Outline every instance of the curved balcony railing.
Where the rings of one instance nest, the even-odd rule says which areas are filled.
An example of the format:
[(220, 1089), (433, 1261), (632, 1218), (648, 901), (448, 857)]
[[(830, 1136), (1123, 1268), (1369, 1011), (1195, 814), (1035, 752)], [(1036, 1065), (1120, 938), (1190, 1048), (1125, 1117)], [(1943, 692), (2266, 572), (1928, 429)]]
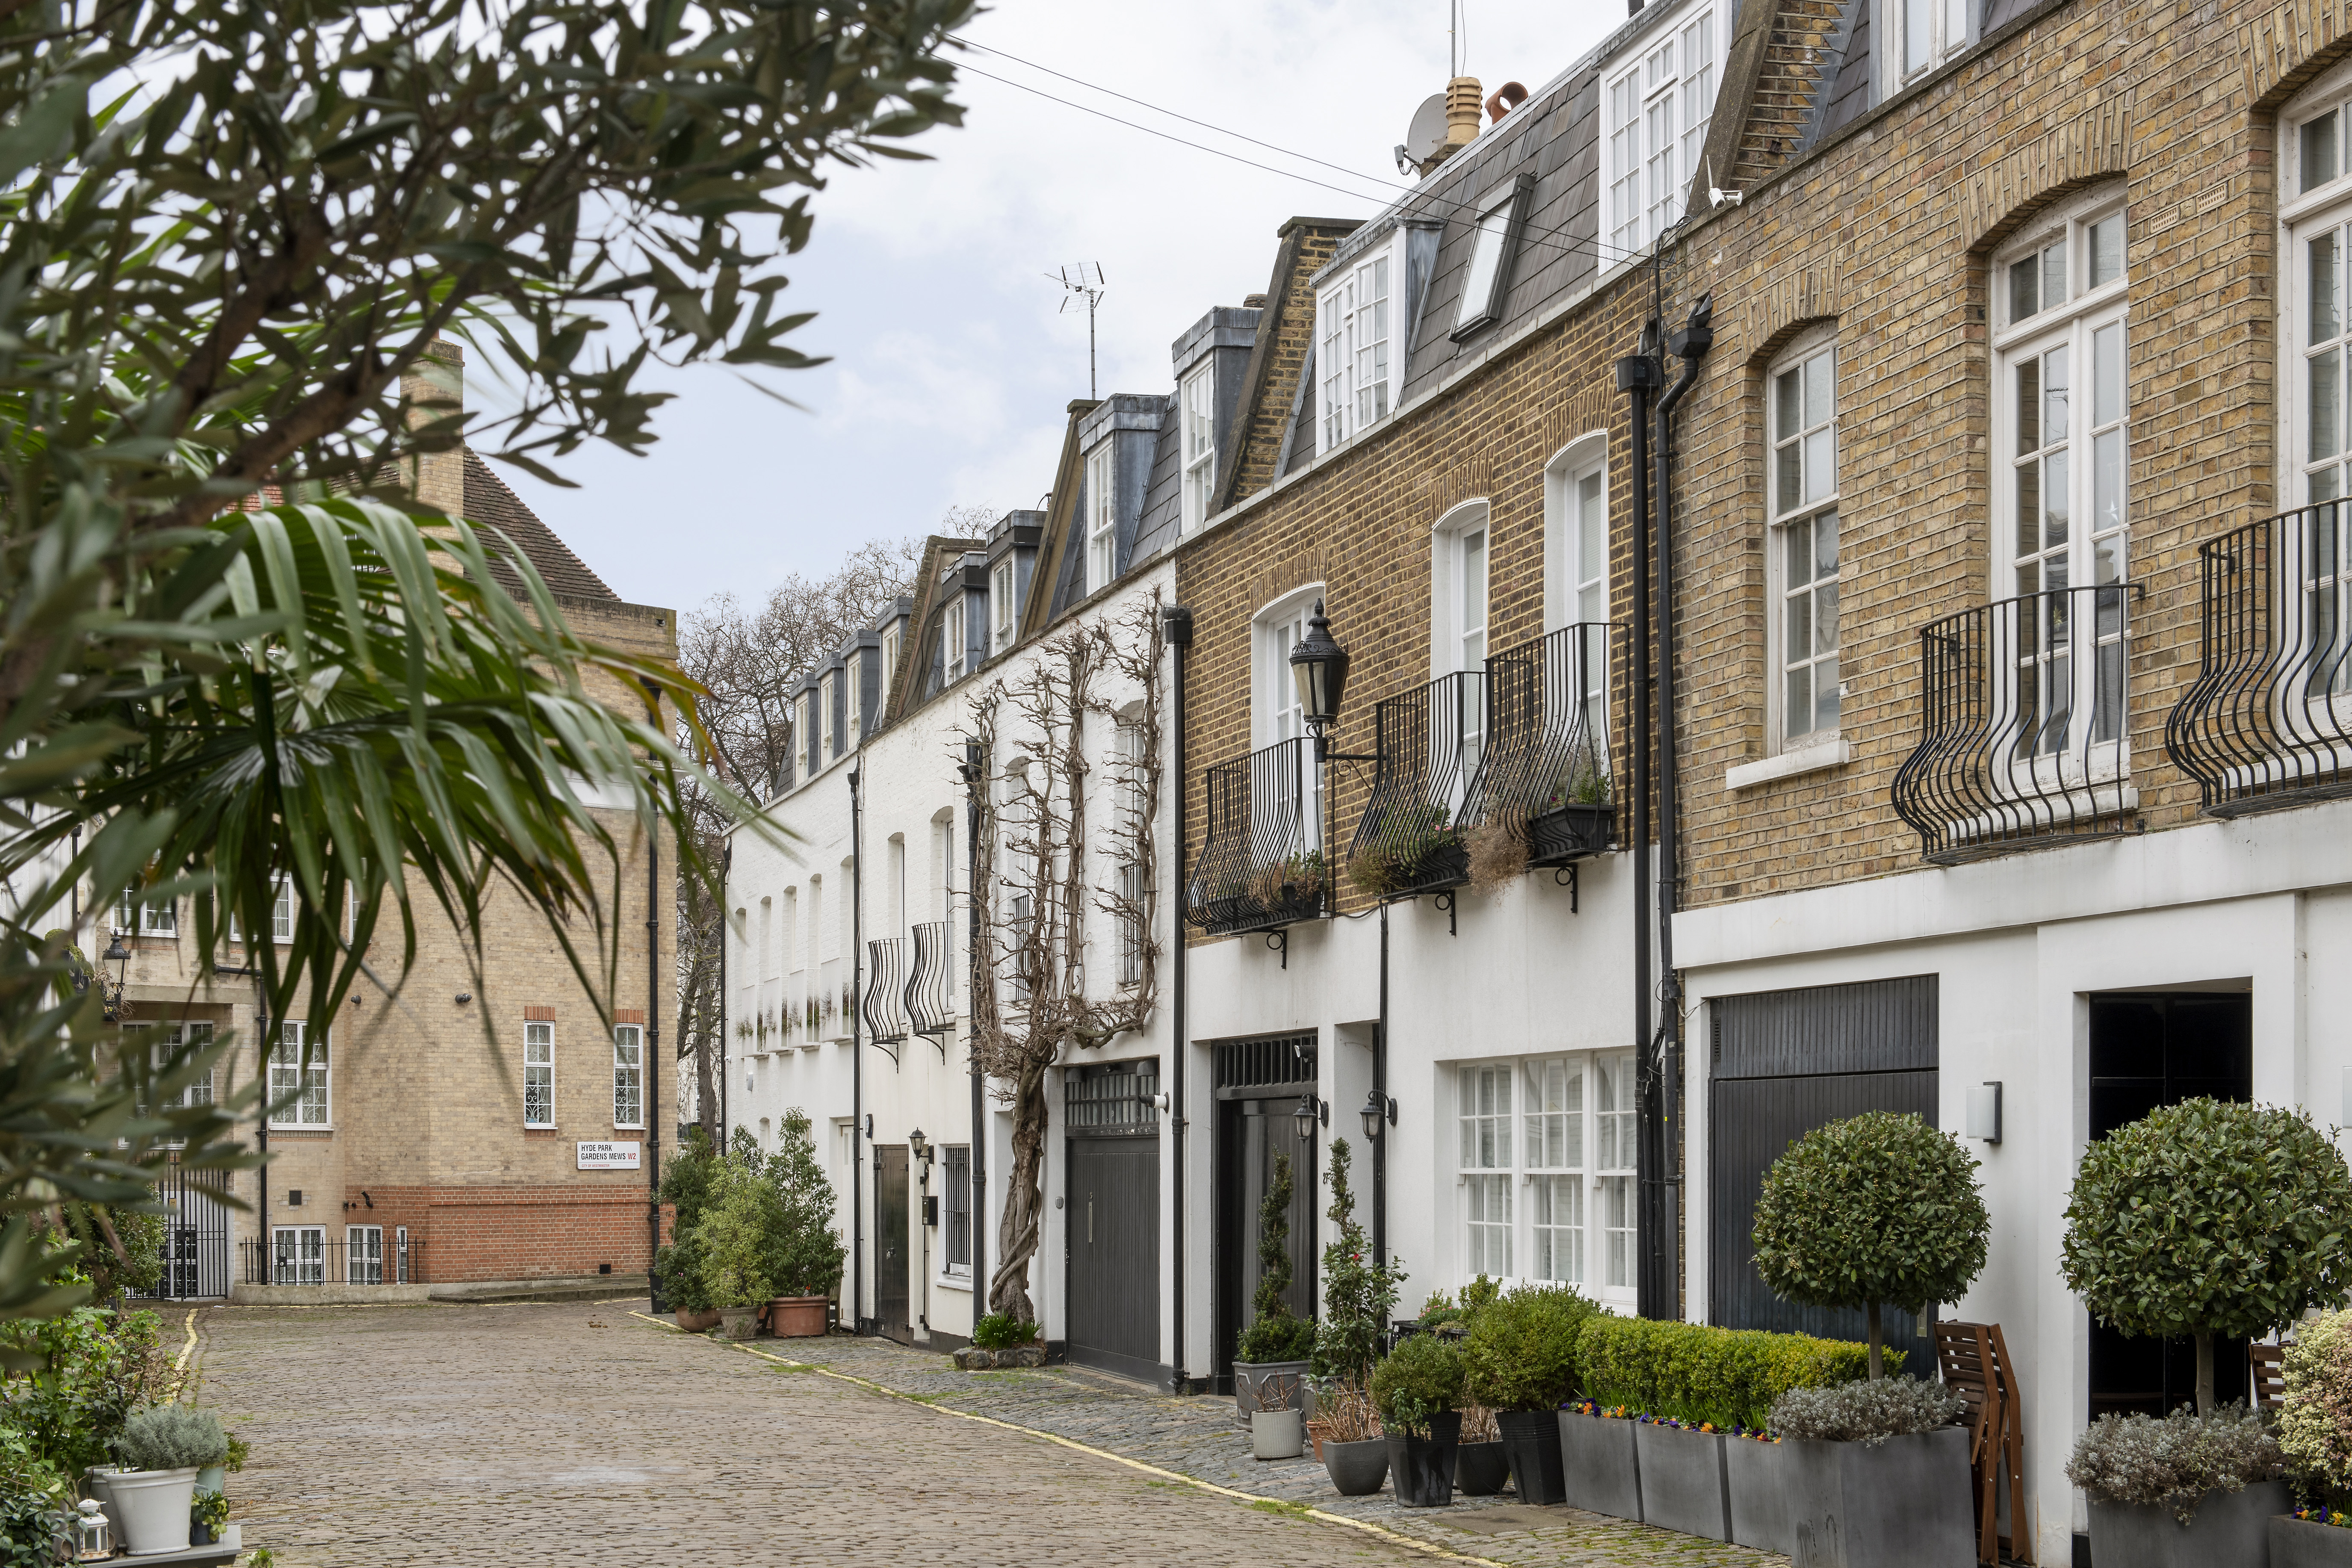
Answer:
[(913, 928), (913, 961), (902, 992), (907, 1015), (912, 1032), (927, 1037), (941, 1037), (953, 1032), (953, 1005), (951, 921), (917, 923)]
[(1922, 628), (1922, 738), (1893, 782), (1893, 802), (1899, 816), (1922, 836), (1925, 858), (1940, 865), (2137, 829), (2137, 794), (2130, 782), (2126, 706), (2131, 584), (2046, 590), (1948, 616)]
[(869, 959), (861, 1012), (868, 1041), (877, 1045), (896, 1044), (908, 1038), (908, 1026), (903, 1001), (906, 939), (895, 938), (867, 942)]
[(1557, 866), (1605, 851), (1613, 840), (1618, 783), (1611, 752), (1608, 719), (1612, 655), (1620, 629), (1611, 622), (1572, 624), (1489, 659), (1486, 677), (1486, 715), (1483, 755), (1458, 820), (1466, 827), (1500, 825), (1524, 834), (1530, 866)]
[(1468, 853), (1457, 818), (1469, 780), (1477, 769), (1486, 721), (1486, 676), (1482, 671), (1446, 675), (1415, 690), (1376, 704), (1373, 776), (1370, 792), (1348, 854), (1347, 873), (1359, 890), (1377, 897), (1398, 898), (1456, 888), (1468, 879)]
[(1311, 741), (1298, 737), (1204, 770), (1207, 801), (1204, 840), (1186, 889), (1184, 914), (1187, 921), (1211, 934), (1268, 931), (1322, 917), (1328, 904), (1329, 879), (1318, 833), (1316, 767)]
[(2352, 502), (2326, 502), (2252, 523), (2199, 546), (2200, 628), (2199, 676), (2167, 720), (2167, 749), (2175, 764), (2199, 783), (2205, 813), (2228, 817), (2352, 794)]

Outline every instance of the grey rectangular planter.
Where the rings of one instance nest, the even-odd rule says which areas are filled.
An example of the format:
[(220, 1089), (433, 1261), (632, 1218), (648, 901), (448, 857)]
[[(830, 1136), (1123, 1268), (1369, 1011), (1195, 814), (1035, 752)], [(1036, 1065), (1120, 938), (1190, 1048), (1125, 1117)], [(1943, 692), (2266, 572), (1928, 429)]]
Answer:
[(1725, 1447), (1727, 1500), (1733, 1543), (1790, 1556), (1795, 1551), (1790, 1493), (1795, 1468), (1794, 1458), (1786, 1444), (1729, 1436)]
[(1969, 1432), (1953, 1426), (1876, 1443), (1790, 1440), (1779, 1446), (1788, 1451), (1793, 1568), (1975, 1568), (1977, 1545), (1968, 1458)]
[(1645, 1422), (1635, 1422), (1635, 1431), (1643, 1521), (1685, 1533), (1725, 1541), (1730, 1540), (1724, 1448), (1727, 1440), (1719, 1434), (1696, 1432)]
[(1559, 1415), (1554, 1410), (1497, 1412), (1496, 1418), (1514, 1483), (1521, 1501), (1533, 1504), (1558, 1504), (1565, 1500)]
[(1306, 1378), (1312, 1363), (1305, 1361), (1262, 1363), (1248, 1363), (1236, 1361), (1233, 1365), (1233, 1373), (1236, 1415), (1242, 1425), (1248, 1426), (1250, 1415), (1259, 1409), (1276, 1407), (1262, 1405), (1258, 1397), (1258, 1385), (1270, 1377), (1282, 1376), (1296, 1379), (1297, 1390), (1286, 1407), (1305, 1410), (1307, 1392)]
[(2288, 1512), (2292, 1505), (2284, 1481), (2251, 1484), (2237, 1493), (2214, 1491), (2202, 1498), (2189, 1526), (2179, 1524), (2169, 1510), (2158, 1506), (2090, 1500), (2090, 1552), (2095, 1568), (2271, 1568), (2269, 1519)]
[(2281, 1514), (2268, 1519), (2267, 1531), (2270, 1568), (2352, 1568), (2352, 1528), (2316, 1523)]
[(1572, 1410), (1562, 1410), (1559, 1415), (1565, 1500), (1570, 1506), (1639, 1521), (1643, 1516), (1634, 1421), (1587, 1415)]

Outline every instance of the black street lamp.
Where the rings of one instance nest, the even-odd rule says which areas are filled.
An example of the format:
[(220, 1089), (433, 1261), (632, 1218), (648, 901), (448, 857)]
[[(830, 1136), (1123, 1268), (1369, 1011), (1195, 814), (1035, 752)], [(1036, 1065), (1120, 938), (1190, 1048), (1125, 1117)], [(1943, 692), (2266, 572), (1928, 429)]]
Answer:
[(114, 973), (113, 984), (110, 992), (102, 969), (98, 977), (103, 1016), (108, 1022), (118, 1022), (128, 1014), (124, 1001), (124, 994), (127, 982), (127, 969), (131, 955), (121, 942), (121, 932), (112, 933), (109, 946), (100, 958), (101, 964), (110, 966)]
[(1328, 1125), (1328, 1106), (1314, 1093), (1303, 1095), (1294, 1112), (1294, 1120), (1299, 1140), (1303, 1142), (1310, 1141), (1314, 1136), (1318, 1124)]
[(1381, 1135), (1381, 1129), (1383, 1122), (1391, 1127), (1395, 1125), (1397, 1118), (1397, 1102), (1393, 1098), (1382, 1096), (1378, 1090), (1369, 1091), (1367, 1100), (1360, 1112), (1365, 1136), (1369, 1140), (1377, 1142)]
[(1330, 635), (1322, 600), (1318, 599), (1304, 637), (1288, 655), (1305, 724), (1316, 740), (1318, 761), (1328, 760), (1327, 731), (1338, 717), (1349, 657)]

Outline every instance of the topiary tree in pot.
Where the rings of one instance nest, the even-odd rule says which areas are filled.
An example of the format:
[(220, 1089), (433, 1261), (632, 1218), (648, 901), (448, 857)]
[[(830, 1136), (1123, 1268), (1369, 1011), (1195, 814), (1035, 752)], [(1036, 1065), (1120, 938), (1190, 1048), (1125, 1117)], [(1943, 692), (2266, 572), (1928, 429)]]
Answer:
[(1240, 1334), (1235, 1353), (1235, 1363), (1249, 1365), (1307, 1362), (1315, 1344), (1315, 1323), (1292, 1312), (1286, 1297), (1294, 1275), (1290, 1258), (1288, 1211), (1296, 1190), (1289, 1156), (1276, 1154), (1271, 1181), (1261, 1205), (1258, 1251), (1261, 1277), (1253, 1299), (1253, 1321)]
[(1578, 1346), (1584, 1323), (1600, 1309), (1568, 1287), (1527, 1285), (1502, 1295), (1477, 1313), (1463, 1343), (1465, 1371), (1464, 1394), (1468, 1404), (1492, 1408), (1524, 1502), (1554, 1503), (1565, 1500), (1559, 1428), (1555, 1412), (1579, 1392)]
[(1405, 1506), (1440, 1506), (1451, 1501), (1454, 1453), (1460, 1431), (1465, 1365), (1462, 1346), (1431, 1332), (1411, 1334), (1373, 1368), (1370, 1390), (1390, 1445), (1391, 1470), (1398, 1501)]
[(2214, 1336), (2255, 1336), (2293, 1322), (2308, 1308), (2341, 1301), (2351, 1289), (2352, 1172), (2329, 1139), (2300, 1110), (2199, 1099), (2167, 1106), (2110, 1133), (2084, 1152), (2067, 1209), (2061, 1273), (2095, 1316), (2129, 1336), (2193, 1335), (2197, 1348), (2197, 1409), (2201, 1416), (2214, 1414)]
[(1318, 1376), (1340, 1378), (1361, 1386), (1380, 1355), (1388, 1319), (1397, 1302), (1405, 1272), (1396, 1259), (1375, 1265), (1364, 1230), (1355, 1218), (1356, 1201), (1350, 1184), (1352, 1150), (1344, 1137), (1332, 1140), (1328, 1153), (1331, 1202), (1326, 1215), (1335, 1226), (1335, 1238), (1323, 1252), (1324, 1310), (1315, 1331), (1311, 1368)]
[[(816, 1156), (811, 1118), (798, 1107), (788, 1109), (782, 1121), (778, 1151), (768, 1160), (765, 1175), (778, 1200), (777, 1230), (772, 1241), (770, 1263), (778, 1297), (805, 1300), (829, 1297), (839, 1285), (845, 1265), (845, 1250), (835, 1224), (835, 1194)], [(824, 1312), (821, 1302), (814, 1310), (813, 1333), (824, 1332)]]
[(1884, 1375), (1882, 1303), (1916, 1314), (1932, 1303), (1956, 1302), (1986, 1263), (1990, 1223), (1976, 1178), (1977, 1163), (1952, 1135), (1931, 1127), (1918, 1115), (1875, 1111), (1817, 1127), (1791, 1144), (1767, 1172), (1754, 1212), (1755, 1263), (1761, 1279), (1778, 1294), (1800, 1304), (1866, 1309), (1869, 1375)]

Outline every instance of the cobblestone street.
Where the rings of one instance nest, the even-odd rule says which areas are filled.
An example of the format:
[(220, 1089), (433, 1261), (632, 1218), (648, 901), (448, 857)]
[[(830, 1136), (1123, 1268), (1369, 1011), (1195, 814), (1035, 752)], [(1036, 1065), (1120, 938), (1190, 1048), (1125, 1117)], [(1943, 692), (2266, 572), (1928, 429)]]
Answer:
[[(1423, 1563), (1483, 1560), (1518, 1568), (1661, 1563), (1775, 1568), (1784, 1560), (1571, 1510), (1470, 1498), (1441, 1510), (1402, 1510), (1389, 1496), (1339, 1500), (1315, 1462), (1255, 1464), (1228, 1399), (1177, 1399), (1082, 1369), (964, 1374), (938, 1355), (867, 1340), (758, 1341), (753, 1349), (827, 1370), (800, 1370), (645, 1320), (643, 1300), (596, 1304), (205, 1310), (196, 1317), (204, 1402), (253, 1444), (253, 1460), (228, 1488), (248, 1546), (269, 1546), (283, 1568), (370, 1564), (643, 1563)], [(1154, 1470), (1252, 1495), (1230, 1497)], [(1308, 1506), (1373, 1528), (1306, 1516)]]

